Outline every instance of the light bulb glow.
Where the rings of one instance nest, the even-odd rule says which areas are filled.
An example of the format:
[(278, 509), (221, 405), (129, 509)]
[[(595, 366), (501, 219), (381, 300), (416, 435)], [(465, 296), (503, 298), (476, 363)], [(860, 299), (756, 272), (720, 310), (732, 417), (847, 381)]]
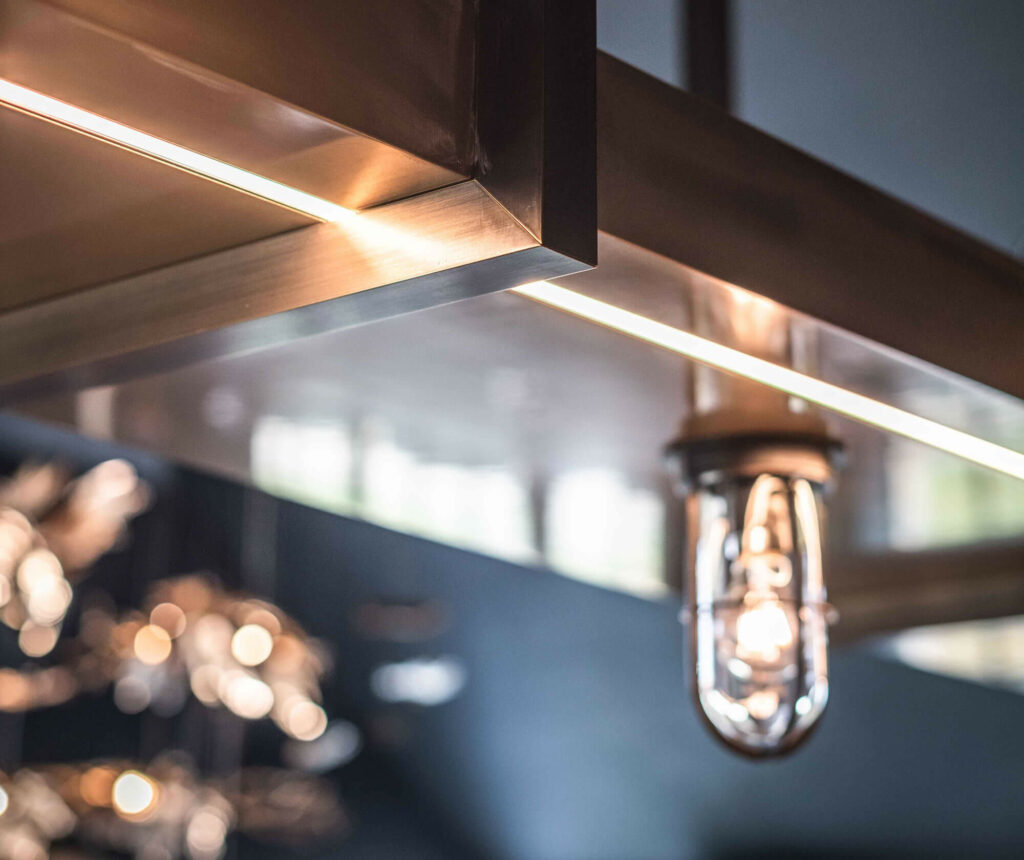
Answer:
[(763, 473), (758, 476), (718, 476), (696, 489), (690, 500), (691, 524), (691, 657), (698, 701), (714, 732), (739, 751), (758, 756), (778, 753), (794, 747), (817, 721), (827, 702), (828, 687), (826, 607), (822, 573), (818, 505), (812, 484), (801, 478)]
[(737, 654), (742, 658), (752, 658), (761, 662), (769, 663), (778, 660), (782, 652), (793, 643), (793, 635), (789, 618), (779, 602), (772, 597), (757, 601), (753, 607), (742, 609), (736, 622)]
[(136, 657), (145, 665), (154, 666), (161, 664), (169, 658), (172, 652), (172, 646), (171, 639), (166, 630), (150, 623), (140, 628), (134, 637), (133, 648)]
[(125, 771), (114, 782), (112, 788), (112, 804), (116, 812), (120, 815), (131, 818), (139, 818), (147, 816), (155, 807), (158, 797), (158, 789), (156, 784), (146, 776), (136, 771)]
[(258, 624), (246, 624), (238, 629), (233, 635), (231, 643), (231, 651), (236, 660), (243, 665), (249, 667), (255, 667), (265, 662), (273, 652), (274, 642), (271, 633), (264, 627)]
[(1018, 479), (1024, 480), (1024, 454), (982, 439), (840, 387), (601, 301), (545, 281), (515, 287), (514, 292), (536, 301), (602, 325), (716, 368), (763, 384), (858, 421), (922, 443)]
[(323, 199), (154, 136), (7, 80), (0, 78), (0, 102), (10, 107), (97, 138), (194, 174), (326, 222), (337, 222), (350, 215), (352, 211)]

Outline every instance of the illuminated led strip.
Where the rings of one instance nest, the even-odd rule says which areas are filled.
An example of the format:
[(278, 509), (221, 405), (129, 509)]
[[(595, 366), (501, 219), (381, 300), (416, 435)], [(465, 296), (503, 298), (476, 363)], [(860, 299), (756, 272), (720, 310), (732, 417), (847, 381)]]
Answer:
[(753, 380), (859, 421), (920, 442), (1024, 481), (1024, 454), (1009, 449), (790, 369), (750, 355), (545, 281), (540, 281), (515, 288), (515, 292), (534, 300), (672, 351), (713, 367)]
[(337, 221), (352, 213), (348, 209), (259, 175), (196, 152), (0, 78), (0, 103), (101, 139), (176, 167), (326, 222)]

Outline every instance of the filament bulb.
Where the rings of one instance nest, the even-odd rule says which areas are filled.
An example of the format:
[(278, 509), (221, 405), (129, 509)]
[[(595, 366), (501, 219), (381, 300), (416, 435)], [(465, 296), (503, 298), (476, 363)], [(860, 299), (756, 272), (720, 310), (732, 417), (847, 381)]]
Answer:
[(828, 613), (822, 567), (821, 484), (795, 474), (768, 472), (736, 475), (720, 468), (693, 486), (688, 500), (690, 543), (691, 656), (696, 695), (701, 711), (716, 733), (732, 747), (755, 756), (776, 754), (792, 748), (805, 737), (823, 712), (828, 698), (827, 623)]
[(775, 596), (757, 597), (757, 598), (741, 610), (736, 623), (737, 656), (762, 663), (775, 663), (794, 640), (793, 627), (790, 617)]

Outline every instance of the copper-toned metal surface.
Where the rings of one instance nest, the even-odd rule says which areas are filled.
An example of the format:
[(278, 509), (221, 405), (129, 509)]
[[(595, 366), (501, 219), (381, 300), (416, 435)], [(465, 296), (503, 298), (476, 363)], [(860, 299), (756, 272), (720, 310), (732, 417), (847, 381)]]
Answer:
[(0, 107), (0, 304), (0, 311), (31, 304), (84, 287), (315, 223), (312, 219), (30, 116)]
[(1024, 350), (1020, 345), (1024, 324), (1024, 264), (1005, 255), (735, 119), (712, 106), (603, 54), (598, 55), (598, 123), (599, 223), (602, 230), (832, 324), (1019, 397), (1024, 397)]
[(463, 176), (473, 169), (476, 158), (473, 109), (476, 24), (476, 3), (465, 0), (374, 0), (306, 0), (300, 6), (268, 0), (56, 0), (50, 3), (147, 51), (151, 49), (253, 89), (398, 148)]
[[(20, 392), (39, 391), (41, 385), (78, 386), (117, 378), (120, 371), (133, 374), (212, 356), (242, 352), (510, 286), (530, 280), (578, 270), (583, 265), (544, 248), (473, 181), (359, 213), (339, 223), (318, 225), (17, 310), (0, 317), (0, 382), (8, 400)], [(114, 365), (91, 366), (117, 357), (125, 360)], [(172, 349), (155, 357), (154, 351), (167, 344)]]
[[(594, 9), (586, 0), (485, 0), (477, 28), (478, 3), (457, 0), (308, 3), (300, 16), (273, 3), (220, 0), (198, 3), (41, 3), (36, 0), (2, 0), (5, 29), (0, 34), (0, 76), (137, 130), (363, 212), (337, 226), (192, 259), (311, 223), (306, 219), (98, 141), (0, 107), (0, 118), (11, 126), (11, 153), (0, 176), (28, 212), (11, 211), (5, 259), (4, 354), (11, 358), (0, 375), (6, 396), (38, 388), (34, 383), (81, 385), (146, 373), (202, 358), (237, 352), (585, 268), (596, 259), (594, 140)], [(344, 296), (348, 302), (196, 339), (200, 335)], [(194, 198), (165, 197), (161, 183), (199, 189)], [(213, 204), (225, 196), (238, 211), (217, 207)]]
[[(351, 208), (364, 208), (465, 179), (469, 169), (444, 166), (450, 157), (438, 165), (342, 125), (345, 120), (355, 121), (358, 117), (321, 115), (246, 84), (162, 51), (129, 35), (105, 28), (35, 0), (5, 0), (0, 6), (4, 26), (0, 34), (0, 77), (186, 147)], [(384, 96), (367, 89), (369, 68), (346, 82), (325, 60), (320, 77), (352, 99)], [(327, 51), (324, 31), (308, 30), (298, 61), (308, 61), (310, 51)], [(414, 114), (413, 106), (403, 102), (393, 117), (398, 128)], [(142, 8), (134, 8), (133, 16), (142, 15)], [(260, 49), (250, 45), (254, 59)], [(168, 4), (162, 4), (166, 14), (172, 14)], [(257, 21), (258, 9), (248, 13)], [(267, 34), (280, 34), (268, 26)], [(311, 77), (310, 89), (318, 85)]]
[(596, 121), (595, 83), (596, 5), (590, 0), (483, 0), (480, 5), (480, 43), (478, 53), (478, 125), (480, 148), (477, 175), (483, 185), (519, 220), (548, 246), (593, 265), (596, 260), (596, 149), (594, 137)]
[(836, 556), (831, 576), (830, 596), (842, 608), (835, 635), (841, 642), (881, 632), (923, 625), (1024, 614), (1024, 540), (1008, 539), (975, 546), (904, 552), (866, 553), (849, 558)]

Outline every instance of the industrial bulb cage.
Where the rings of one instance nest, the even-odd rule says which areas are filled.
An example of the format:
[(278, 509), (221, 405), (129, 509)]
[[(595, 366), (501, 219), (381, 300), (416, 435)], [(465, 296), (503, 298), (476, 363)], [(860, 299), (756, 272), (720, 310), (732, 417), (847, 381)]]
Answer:
[(825, 709), (829, 693), (827, 628), (836, 615), (827, 600), (823, 569), (824, 493), (833, 481), (842, 446), (825, 434), (751, 434), (712, 438), (684, 438), (669, 448), (686, 502), (686, 582), (689, 635), (689, 666), (697, 708), (715, 735), (733, 749), (752, 757), (779, 755), (793, 749), (811, 733)]

